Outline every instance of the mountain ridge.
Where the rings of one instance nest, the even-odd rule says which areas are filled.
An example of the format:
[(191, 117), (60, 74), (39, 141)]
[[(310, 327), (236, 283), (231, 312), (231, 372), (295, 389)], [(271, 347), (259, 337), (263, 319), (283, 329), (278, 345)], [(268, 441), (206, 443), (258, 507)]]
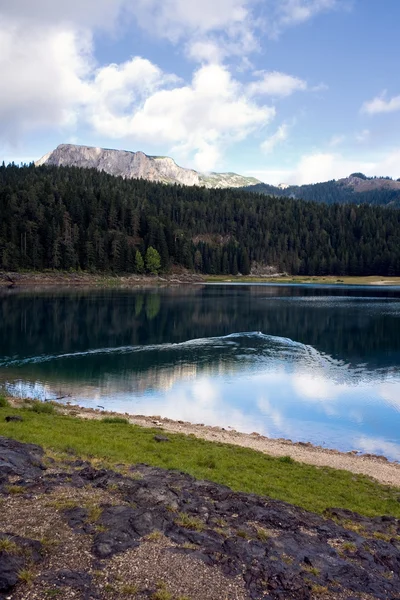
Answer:
[(211, 188), (240, 188), (262, 184), (257, 178), (243, 176), (235, 173), (201, 173), (191, 169), (180, 167), (173, 158), (165, 156), (150, 156), (141, 151), (136, 152), (70, 144), (61, 144), (56, 149), (49, 152), (35, 162), (36, 166), (48, 165), (57, 166), (73, 166), (85, 168), (93, 168), (115, 176), (120, 176), (126, 179), (141, 178), (156, 182), (170, 184), (178, 184)]
[(246, 191), (281, 197), (287, 197), (298, 200), (304, 200), (330, 204), (346, 204), (350, 203), (379, 205), (400, 208), (400, 180), (395, 180), (385, 177), (367, 177), (361, 173), (353, 173), (349, 177), (312, 184), (296, 185), (280, 184), (276, 186), (264, 183), (245, 187)]

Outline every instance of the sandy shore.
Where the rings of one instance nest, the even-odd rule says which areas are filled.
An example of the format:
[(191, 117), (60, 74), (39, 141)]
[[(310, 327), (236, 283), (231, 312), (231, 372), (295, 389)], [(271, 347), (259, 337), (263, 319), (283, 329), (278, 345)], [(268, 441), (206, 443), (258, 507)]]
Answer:
[[(343, 452), (337, 450), (323, 448), (310, 443), (296, 442), (289, 440), (268, 438), (256, 432), (250, 434), (242, 433), (230, 428), (229, 430), (223, 428), (208, 426), (153, 416), (133, 415), (80, 407), (72, 404), (58, 404), (59, 409), (65, 414), (86, 419), (101, 419), (105, 417), (124, 417), (132, 424), (152, 428), (159, 428), (167, 432), (191, 435), (208, 441), (231, 444), (252, 449), (276, 457), (288, 456), (297, 461), (320, 467), (330, 467), (368, 476), (384, 484), (400, 487), (400, 464), (396, 462), (389, 462), (386, 457), (372, 454), (358, 454), (357, 451)], [(21, 406), (24, 401), (11, 399), (12, 405)]]

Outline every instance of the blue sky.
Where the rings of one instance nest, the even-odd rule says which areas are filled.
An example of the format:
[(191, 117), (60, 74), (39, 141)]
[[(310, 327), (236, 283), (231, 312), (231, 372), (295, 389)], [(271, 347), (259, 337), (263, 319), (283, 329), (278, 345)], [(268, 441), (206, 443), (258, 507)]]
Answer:
[(308, 183), (346, 176), (354, 171), (400, 178), (400, 78), (398, 74), (400, 1), (396, 0), (243, 0), (71, 0), (61, 3), (50, 0), (0, 0), (0, 160), (20, 162), (35, 160), (61, 143), (76, 143), (172, 156), (180, 165), (204, 171), (233, 171), (251, 175), (270, 183)]

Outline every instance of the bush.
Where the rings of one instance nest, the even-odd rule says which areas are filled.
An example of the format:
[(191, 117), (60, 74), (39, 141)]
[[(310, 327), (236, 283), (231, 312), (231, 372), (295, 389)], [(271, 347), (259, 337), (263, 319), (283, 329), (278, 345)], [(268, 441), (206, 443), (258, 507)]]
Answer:
[(36, 413), (45, 414), (55, 414), (56, 412), (54, 405), (50, 403), (47, 403), (39, 401), (34, 401), (28, 408), (28, 410), (30, 410)]
[(0, 408), (6, 408), (10, 406), (8, 400), (4, 397), (6, 396), (0, 395)]
[(288, 464), (293, 464), (294, 462), (294, 461), (290, 456), (286, 455), (286, 456), (279, 457), (279, 462), (280, 462)]
[(129, 424), (129, 423), (128, 419), (121, 417), (107, 417), (102, 419), (102, 422), (106, 423), (115, 424)]

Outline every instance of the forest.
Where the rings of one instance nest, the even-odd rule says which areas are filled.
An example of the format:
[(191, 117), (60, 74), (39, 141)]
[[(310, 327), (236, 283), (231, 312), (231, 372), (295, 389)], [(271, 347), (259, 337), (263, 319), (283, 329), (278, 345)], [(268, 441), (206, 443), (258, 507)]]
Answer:
[(400, 275), (400, 210), (364, 204), (327, 204), (266, 195), (231, 189), (209, 189), (152, 183), (145, 180), (127, 180), (89, 169), (71, 167), (2, 165), (0, 171), (0, 270), (80, 270), (117, 273), (168, 272), (174, 264), (204, 274), (248, 274), (253, 263), (272, 266), (278, 271), (298, 275)]

